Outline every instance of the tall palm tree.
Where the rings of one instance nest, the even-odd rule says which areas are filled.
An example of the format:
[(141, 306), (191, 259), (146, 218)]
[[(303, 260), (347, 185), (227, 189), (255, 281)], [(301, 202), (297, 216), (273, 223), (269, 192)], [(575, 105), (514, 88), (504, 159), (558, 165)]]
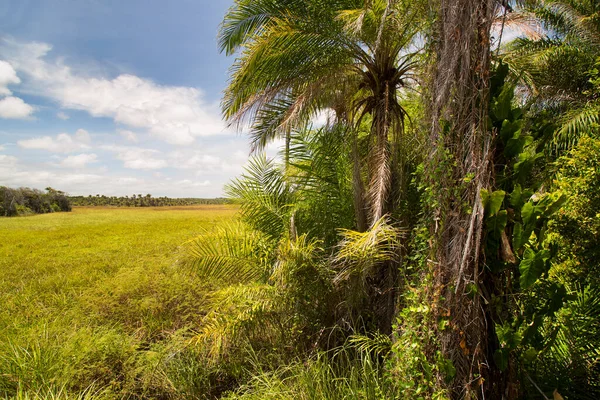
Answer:
[[(259, 150), (276, 137), (289, 137), (291, 130), (308, 123), (319, 111), (330, 109), (335, 110), (338, 123), (346, 122), (352, 131), (367, 114), (372, 118), (367, 165), (368, 185), (366, 199), (368, 203), (368, 221), (372, 225), (388, 211), (390, 189), (392, 152), (402, 133), (406, 112), (399, 99), (399, 92), (414, 80), (414, 70), (419, 52), (414, 47), (422, 19), (417, 10), (417, 3), (391, 0), (309, 0), (305, 1), (283, 0), (236, 0), (224, 19), (219, 38), (222, 50), (229, 54), (240, 53), (231, 71), (231, 81), (225, 93), (222, 105), (225, 118), (232, 124), (249, 124), (253, 150)], [(355, 180), (362, 180), (361, 174), (355, 174)], [(360, 190), (360, 182), (355, 187)]]

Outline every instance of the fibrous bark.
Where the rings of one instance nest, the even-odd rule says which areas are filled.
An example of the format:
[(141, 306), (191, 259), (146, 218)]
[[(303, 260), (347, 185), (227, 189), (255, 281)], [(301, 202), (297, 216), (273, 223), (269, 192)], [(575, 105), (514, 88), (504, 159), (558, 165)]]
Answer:
[(490, 67), (490, 33), (495, 4), (494, 0), (441, 0), (436, 6), (439, 11), (435, 47), (436, 56), (429, 89), (430, 103), (431, 140), (434, 145), (428, 160), (428, 171), (435, 199), (434, 220), (431, 224), (432, 237), (432, 267), (434, 271), (435, 288), (432, 293), (436, 316), (448, 319), (449, 327), (438, 331), (439, 349), (444, 357), (452, 361), (456, 371), (456, 378), (448, 385), (440, 376), (440, 385), (448, 387), (453, 398), (492, 398), (502, 390), (494, 374), (489, 343), (493, 333), (488, 322), (485, 302), (482, 295), (485, 279), (480, 258), (484, 215), (480, 197), (481, 190), (489, 188), (493, 168), (490, 158), (491, 133), (487, 129), (487, 120)]

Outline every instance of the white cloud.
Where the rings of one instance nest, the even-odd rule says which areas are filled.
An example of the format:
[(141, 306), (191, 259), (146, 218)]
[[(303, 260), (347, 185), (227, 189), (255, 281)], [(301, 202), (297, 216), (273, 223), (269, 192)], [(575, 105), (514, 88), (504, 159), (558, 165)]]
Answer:
[(88, 164), (97, 162), (98, 158), (96, 154), (90, 154), (84, 153), (82, 154), (69, 156), (62, 160), (59, 164), (61, 167), (70, 168), (84, 168)]
[(122, 161), (125, 168), (143, 170), (152, 170), (164, 168), (168, 166), (168, 164), (166, 160), (156, 157), (162, 154), (157, 150), (132, 147), (123, 147), (103, 146), (102, 148), (106, 150), (117, 152), (116, 158)]
[(5, 149), (5, 147), (1, 145), (0, 146), (0, 151), (4, 151)]
[(15, 97), (7, 97), (0, 100), (0, 118), (11, 119), (24, 119), (30, 117), (33, 112), (34, 112), (34, 108), (28, 104), (25, 103), (22, 99)]
[(0, 99), (0, 118), (11, 119), (25, 119), (31, 116), (34, 111), (34, 107), (26, 103), (20, 98), (11, 96), (12, 92), (8, 89), (8, 85), (16, 85), (22, 83), (12, 65), (6, 61), (0, 60), (0, 96), (9, 96)]
[(91, 140), (88, 132), (80, 128), (73, 136), (66, 133), (59, 134), (54, 138), (47, 136), (18, 141), (17, 144), (22, 148), (44, 150), (59, 153), (67, 153), (89, 149), (90, 147)]
[(86, 130), (82, 129), (78, 129), (75, 134), (75, 140), (81, 143), (88, 144), (92, 143), (91, 142), (91, 138), (89, 134)]
[(150, 193), (156, 196), (185, 197), (216, 197), (221, 195), (221, 184), (212, 184), (209, 180), (175, 179), (164, 175), (159, 179), (153, 176), (146, 178), (139, 174), (132, 176), (103, 172), (99, 169), (92, 170), (88, 173), (81, 173), (63, 169), (54, 169), (46, 167), (43, 171), (20, 162), (15, 156), (0, 155), (0, 184), (12, 187), (19, 187), (24, 186), (42, 189), (49, 186), (62, 190), (74, 195), (91, 195), (100, 194), (120, 196), (143, 193)]
[(169, 165), (181, 170), (193, 170), (198, 175), (226, 173), (230, 176), (236, 175), (242, 172), (243, 166), (246, 162), (248, 157), (244, 151), (235, 149), (235, 144), (225, 144), (204, 150), (179, 150), (168, 153)]
[(333, 110), (329, 109), (326, 109), (322, 110), (313, 117), (311, 122), (315, 128), (319, 128), (324, 126), (330, 123), (335, 118), (335, 114)]
[(9, 182), (6, 180), (10, 177), (14, 176), (17, 170), (17, 163), (18, 161), (16, 157), (0, 154), (0, 185), (7, 185)]
[(197, 182), (187, 179), (179, 181), (175, 184), (187, 187), (205, 187), (210, 186), (211, 182), (207, 180), (203, 181), (199, 181)]
[(174, 167), (181, 169), (204, 169), (213, 170), (217, 169), (221, 166), (222, 162), (221, 158), (213, 155), (204, 154), (198, 151), (192, 152), (180, 152), (179, 151), (170, 153), (170, 157), (174, 162)]
[(17, 162), (17, 158), (13, 156), (4, 155), (0, 155), (0, 166), (5, 168), (15, 166)]
[(151, 135), (172, 144), (186, 145), (193, 142), (196, 137), (216, 135), (224, 133), (224, 125), (221, 120), (217, 104), (209, 104), (204, 100), (202, 92), (198, 88), (161, 85), (147, 79), (143, 79), (134, 75), (123, 74), (114, 78), (90, 77), (79, 71), (75, 71), (61, 60), (48, 61), (47, 56), (53, 47), (44, 43), (21, 43), (6, 38), (0, 40), (0, 55), (9, 60), (16, 70), (29, 78), (28, 89), (38, 95), (42, 95), (57, 101), (65, 108), (88, 111), (92, 116), (113, 118), (115, 122), (134, 128), (146, 129)]
[(137, 143), (138, 141), (137, 134), (129, 130), (118, 130), (119, 135), (123, 137), (126, 141), (134, 143)]
[(9, 96), (13, 93), (6, 87), (9, 85), (14, 84), (18, 84), (22, 81), (18, 77), (12, 65), (5, 61), (0, 60), (0, 95), (5, 96)]
[(70, 119), (70, 116), (67, 114), (63, 112), (59, 112), (55, 115), (60, 119), (62, 120), (66, 120)]

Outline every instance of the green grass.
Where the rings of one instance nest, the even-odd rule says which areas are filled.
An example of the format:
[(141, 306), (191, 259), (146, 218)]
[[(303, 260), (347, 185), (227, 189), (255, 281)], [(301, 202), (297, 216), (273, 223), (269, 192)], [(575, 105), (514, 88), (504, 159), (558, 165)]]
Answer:
[(191, 377), (181, 384), (181, 370), (173, 379), (169, 374), (173, 363), (184, 355), (186, 331), (197, 325), (205, 311), (203, 307), (211, 287), (177, 265), (180, 244), (208, 229), (231, 219), (238, 210), (232, 206), (193, 206), (156, 208), (75, 208), (73, 212), (0, 219), (0, 359), (0, 397), (17, 398), (64, 398), (92, 397), (107, 398), (142, 398), (173, 397), (198, 383)]

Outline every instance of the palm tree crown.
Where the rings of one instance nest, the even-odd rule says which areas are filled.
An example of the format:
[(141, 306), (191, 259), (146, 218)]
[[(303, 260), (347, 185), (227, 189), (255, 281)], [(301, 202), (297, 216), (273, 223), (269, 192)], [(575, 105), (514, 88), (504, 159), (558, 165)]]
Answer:
[(402, 2), (378, 0), (367, 1), (349, 0), (327, 1), (326, 8), (323, 0), (296, 1), (248, 0), (237, 0), (226, 16), (219, 37), (222, 50), (230, 54), (240, 52), (232, 70), (232, 77), (222, 103), (225, 118), (231, 123), (249, 123), (253, 150), (260, 150), (271, 140), (280, 136), (289, 136), (290, 131), (309, 122), (320, 110), (334, 109), (338, 122), (344, 121), (355, 127), (368, 114), (372, 119), (367, 174), (369, 181), (367, 200), (370, 206), (369, 219), (372, 224), (386, 212), (391, 178), (391, 145), (402, 131), (406, 113), (399, 100), (399, 91), (414, 80), (413, 71), (419, 51), (411, 51), (420, 28), (415, 10)]

